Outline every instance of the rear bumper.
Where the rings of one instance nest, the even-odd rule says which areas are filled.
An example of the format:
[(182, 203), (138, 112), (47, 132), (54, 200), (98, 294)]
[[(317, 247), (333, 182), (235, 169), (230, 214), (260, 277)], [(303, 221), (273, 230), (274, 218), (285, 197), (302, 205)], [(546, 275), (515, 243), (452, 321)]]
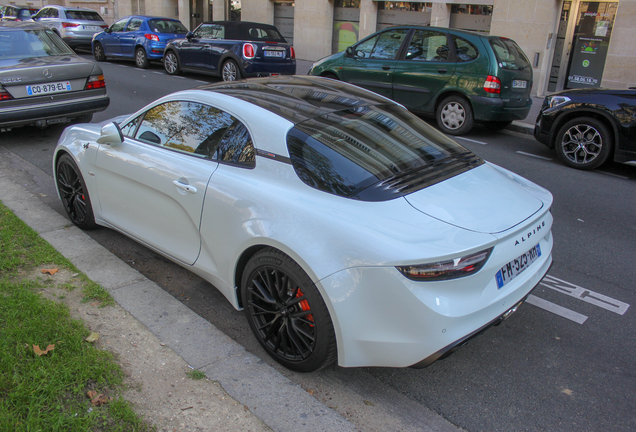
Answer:
[(291, 60), (286, 62), (277, 64), (270, 63), (246, 62), (243, 66), (243, 73), (244, 77), (265, 77), (273, 75), (292, 75), (296, 74), (296, 60)]
[(473, 107), (473, 112), (475, 120), (482, 121), (503, 121), (524, 120), (530, 111), (532, 104), (532, 99), (528, 98), (527, 105), (519, 107), (514, 107), (506, 106), (504, 99), (479, 96), (472, 96), (471, 100)]
[(0, 106), (0, 127), (16, 127), (34, 124), (38, 120), (70, 119), (84, 115), (93, 113), (105, 110), (109, 106), (110, 100), (105, 90), (96, 90), (90, 92), (81, 98), (50, 100), (44, 101), (40, 98), (29, 100), (30, 103), (25, 103), (6, 106)]

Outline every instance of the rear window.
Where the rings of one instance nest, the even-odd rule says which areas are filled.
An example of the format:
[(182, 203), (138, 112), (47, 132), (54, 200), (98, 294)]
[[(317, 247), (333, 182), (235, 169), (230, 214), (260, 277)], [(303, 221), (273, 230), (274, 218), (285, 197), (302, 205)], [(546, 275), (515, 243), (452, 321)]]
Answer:
[(364, 201), (385, 201), (422, 189), (473, 168), (484, 163), (476, 155), (427, 125), (421, 120), (401, 107), (386, 105), (387, 106), (356, 107), (307, 120), (296, 125), (288, 133), (287, 144), (292, 164), (296, 173), (305, 184), (331, 194)]
[(530, 64), (527, 58), (519, 46), (514, 41), (509, 39), (500, 38), (490, 40), (490, 43), (495, 53), (499, 67), (503, 69), (516, 70), (522, 70), (528, 68)]
[(5, 59), (16, 59), (53, 56), (62, 55), (76, 55), (52, 30), (42, 30), (0, 31), (0, 60)]
[(65, 12), (68, 19), (84, 20), (95, 21), (103, 21), (101, 17), (98, 13), (93, 11), (72, 10), (68, 10)]
[(285, 38), (281, 35), (275, 27), (268, 26), (264, 26), (255, 23), (248, 25), (244, 25), (236, 27), (228, 27), (226, 38), (231, 39), (255, 41), (286, 42)]
[(148, 21), (150, 29), (158, 33), (182, 33), (184, 34), (188, 32), (184, 25), (180, 21), (172, 20), (152, 19)]

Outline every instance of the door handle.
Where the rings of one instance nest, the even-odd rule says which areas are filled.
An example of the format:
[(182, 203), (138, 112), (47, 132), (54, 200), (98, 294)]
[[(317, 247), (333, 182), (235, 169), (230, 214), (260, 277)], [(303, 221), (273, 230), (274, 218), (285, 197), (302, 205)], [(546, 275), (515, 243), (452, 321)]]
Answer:
[(445, 74), (447, 71), (447, 69), (438, 69), (438, 73), (443, 74)]
[(381, 67), (383, 68), (381, 69), (386, 70), (390, 70), (391, 68), (391, 66), (385, 65)]
[(176, 180), (172, 182), (176, 187), (186, 192), (193, 193), (191, 194), (195, 194), (197, 193), (197, 189), (193, 186), (188, 184), (185, 184), (177, 180)]

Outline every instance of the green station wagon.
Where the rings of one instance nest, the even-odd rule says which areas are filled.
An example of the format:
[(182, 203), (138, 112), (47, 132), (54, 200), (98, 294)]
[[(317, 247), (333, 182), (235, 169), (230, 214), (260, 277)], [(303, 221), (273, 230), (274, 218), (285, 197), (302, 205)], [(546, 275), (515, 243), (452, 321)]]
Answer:
[(439, 127), (448, 134), (461, 135), (471, 130), (475, 122), (480, 122), (492, 129), (502, 129), (515, 120), (525, 119), (531, 107), (532, 68), (526, 56), (518, 45), (511, 39), (457, 30), (434, 27), (398, 26), (380, 31), (349, 47), (344, 51), (319, 60), (312, 67), (308, 74), (342, 80), (370, 90), (394, 100), (413, 111), (428, 115), (435, 115)]

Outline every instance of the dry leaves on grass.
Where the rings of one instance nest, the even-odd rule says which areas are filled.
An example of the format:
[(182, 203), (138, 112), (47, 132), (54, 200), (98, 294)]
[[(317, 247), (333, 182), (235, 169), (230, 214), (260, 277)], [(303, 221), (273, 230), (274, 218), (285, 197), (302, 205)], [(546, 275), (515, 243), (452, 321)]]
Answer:
[(96, 391), (92, 390), (88, 391), (86, 395), (90, 399), (92, 404), (97, 407), (101, 406), (101, 405), (109, 403), (112, 399), (111, 397), (106, 396), (102, 394), (98, 394)]
[(36, 355), (40, 356), (45, 355), (49, 352), (53, 350), (55, 347), (55, 345), (53, 344), (49, 344), (45, 350), (41, 350), (39, 346), (40, 345), (33, 345), (33, 350)]
[(59, 271), (57, 268), (54, 268), (50, 269), (41, 269), (41, 271), (44, 275), (45, 274), (53, 275)]
[(98, 340), (100, 335), (98, 334), (100, 333), (92, 332), (91, 333), (88, 337), (87, 336), (84, 340), (90, 343), (92, 343)]

